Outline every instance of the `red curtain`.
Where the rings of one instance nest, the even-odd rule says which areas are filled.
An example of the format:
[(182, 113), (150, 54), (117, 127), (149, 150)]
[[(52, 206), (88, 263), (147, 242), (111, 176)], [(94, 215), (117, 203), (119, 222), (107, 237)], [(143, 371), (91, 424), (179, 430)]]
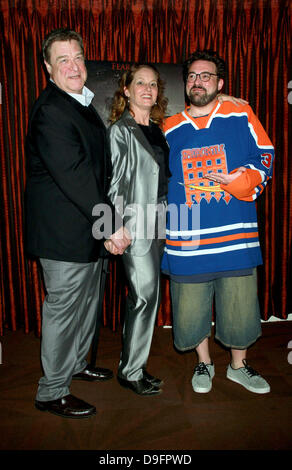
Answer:
[[(263, 320), (273, 315), (283, 319), (292, 311), (291, 254), (292, 219), (291, 170), (291, 126), (292, 90), (288, 96), (291, 85), (291, 2), (287, 0), (64, 0), (41, 0), (15, 1), (2, 0), (0, 6), (1, 58), (1, 95), (0, 114), (1, 176), (2, 186), (0, 192), (1, 203), (0, 286), (0, 335), (7, 328), (14, 330), (22, 327), (26, 333), (34, 328), (40, 334), (41, 307), (44, 294), (42, 282), (37, 264), (26, 259), (23, 247), (23, 197), (25, 182), (25, 166), (24, 143), (29, 111), (35, 99), (47, 83), (40, 59), (41, 42), (47, 32), (55, 28), (68, 26), (80, 32), (84, 39), (86, 56), (91, 60), (128, 61), (144, 61), (180, 64), (196, 48), (214, 48), (226, 59), (229, 69), (225, 85), (225, 92), (247, 99), (262, 122), (276, 148), (276, 159), (273, 179), (258, 202), (259, 226), (265, 266), (259, 268), (259, 292)], [(114, 328), (120, 323), (126, 288), (120, 262), (111, 262), (107, 281), (104, 308), (104, 322)], [(163, 277), (163, 299), (158, 318), (158, 325), (172, 324), (168, 281)], [(179, 75), (178, 86), (184, 86)]]

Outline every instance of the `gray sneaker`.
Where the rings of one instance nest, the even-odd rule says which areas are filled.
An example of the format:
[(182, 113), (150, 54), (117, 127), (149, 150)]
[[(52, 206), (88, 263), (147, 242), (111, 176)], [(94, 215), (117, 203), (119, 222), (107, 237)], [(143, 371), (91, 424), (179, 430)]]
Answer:
[(270, 387), (266, 380), (257, 372), (248, 365), (244, 359), (243, 361), (245, 366), (238, 369), (233, 369), (230, 363), (227, 369), (227, 378), (241, 385), (250, 391), (256, 393), (261, 394), (270, 393)]
[(204, 362), (200, 362), (195, 368), (194, 370), (194, 374), (192, 378), (192, 386), (194, 391), (198, 393), (207, 393), (211, 390), (212, 386), (212, 380), (215, 374), (214, 368), (214, 364), (205, 364)]

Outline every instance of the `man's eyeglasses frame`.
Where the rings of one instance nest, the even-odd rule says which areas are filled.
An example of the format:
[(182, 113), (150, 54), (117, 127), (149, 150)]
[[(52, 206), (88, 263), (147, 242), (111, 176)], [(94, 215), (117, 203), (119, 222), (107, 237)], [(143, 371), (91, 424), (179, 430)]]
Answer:
[(209, 72), (200, 72), (202, 73), (189, 72), (187, 76), (187, 81), (192, 83), (196, 81), (197, 77), (203, 82), (208, 82), (211, 78), (211, 76), (218, 76), (218, 74), (216, 74)]

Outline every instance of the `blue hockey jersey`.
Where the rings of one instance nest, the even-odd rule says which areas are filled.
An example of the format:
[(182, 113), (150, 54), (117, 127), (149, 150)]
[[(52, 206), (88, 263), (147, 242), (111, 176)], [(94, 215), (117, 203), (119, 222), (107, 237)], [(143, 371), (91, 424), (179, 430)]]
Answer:
[[(230, 102), (218, 103), (207, 117), (193, 118), (186, 110), (167, 119), (164, 129), (170, 148), (170, 169), (172, 176), (169, 183), (166, 243), (162, 264), (162, 270), (167, 273), (183, 276), (253, 268), (262, 263), (261, 251), (259, 241), (255, 200), (261, 194), (272, 175), (274, 148), (264, 129), (249, 105), (237, 106)], [(228, 185), (217, 184), (203, 177), (209, 172), (227, 173), (234, 172), (241, 165), (248, 169)]]

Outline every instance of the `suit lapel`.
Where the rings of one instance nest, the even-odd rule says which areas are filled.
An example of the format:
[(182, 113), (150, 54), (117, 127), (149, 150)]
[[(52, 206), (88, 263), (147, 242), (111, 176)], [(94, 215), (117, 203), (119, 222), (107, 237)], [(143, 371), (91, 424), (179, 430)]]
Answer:
[(151, 155), (155, 162), (156, 162), (155, 155), (153, 150), (150, 144), (142, 131), (139, 126), (131, 115), (129, 111), (125, 111), (123, 116), (122, 118), (124, 122), (131, 130), (134, 136), (137, 140), (145, 149)]

